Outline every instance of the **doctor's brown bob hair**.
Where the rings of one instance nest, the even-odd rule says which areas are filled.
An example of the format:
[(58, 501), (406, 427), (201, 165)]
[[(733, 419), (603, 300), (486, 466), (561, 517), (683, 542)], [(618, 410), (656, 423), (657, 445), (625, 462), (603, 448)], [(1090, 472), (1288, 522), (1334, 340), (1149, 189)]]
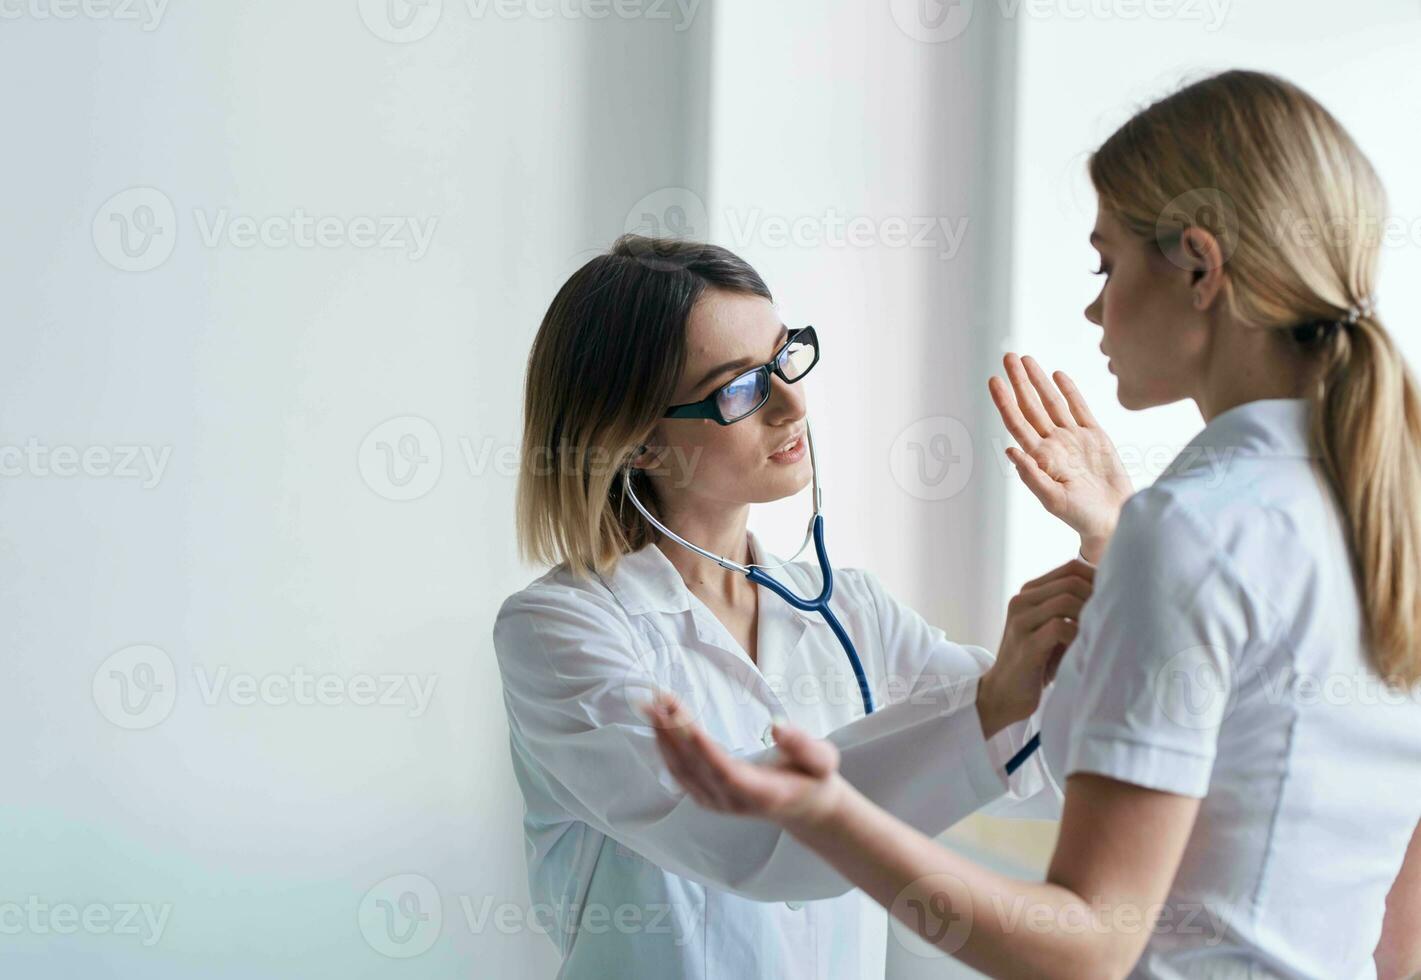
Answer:
[[(557, 292), (542, 321), (529, 355), (524, 396), (524, 423), (516, 506), (516, 522), (520, 553), (528, 561), (550, 565), (564, 563), (577, 575), (610, 572), (620, 557), (654, 541), (656, 532), (623, 495), (622, 470), (646, 439), (671, 402), (686, 360), (686, 325), (693, 306), (709, 288), (773, 299), (767, 286), (750, 264), (724, 248), (685, 240), (625, 235), (574, 273)], [(635, 474), (637, 497), (654, 509), (656, 496), (645, 475)]]

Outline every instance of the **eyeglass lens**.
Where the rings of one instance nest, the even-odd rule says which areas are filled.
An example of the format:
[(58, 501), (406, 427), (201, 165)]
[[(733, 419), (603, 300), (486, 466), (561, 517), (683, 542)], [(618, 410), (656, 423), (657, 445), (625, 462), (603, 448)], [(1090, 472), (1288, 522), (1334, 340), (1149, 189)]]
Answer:
[[(763, 369), (755, 369), (737, 377), (719, 390), (716, 401), (726, 421), (735, 421), (754, 412), (767, 400), (770, 386), (770, 372)], [(778, 356), (777, 364), (787, 379), (794, 381), (801, 377), (815, 362), (817, 353), (812, 330), (788, 343)]]

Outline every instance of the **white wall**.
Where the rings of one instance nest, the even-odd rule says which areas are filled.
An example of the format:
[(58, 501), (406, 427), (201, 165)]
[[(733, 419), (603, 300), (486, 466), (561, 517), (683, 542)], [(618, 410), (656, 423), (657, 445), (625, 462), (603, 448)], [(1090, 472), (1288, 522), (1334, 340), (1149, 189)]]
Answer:
[[(61, 19), (8, 3), (0, 34), (6, 234), (0, 238), (5, 354), (0, 360), (0, 447), (143, 447), (168, 461), (152, 487), (91, 462), (89, 475), (63, 476), (23, 458), (0, 483), (0, 640), (6, 680), (0, 687), (0, 903), (36, 904), (15, 934), (0, 934), (0, 973), (19, 976), (537, 976), (555, 971), (555, 948), (528, 921), (518, 797), (489, 632), (498, 601), (534, 575), (515, 563), (508, 450), (518, 438), (523, 362), (555, 285), (616, 233), (642, 187), (692, 180), (703, 113), (683, 111), (709, 20), (512, 18), (450, 0), (422, 39), (390, 42), (382, 4), (261, 2), (170, 6), (153, 27), (113, 17)], [(310, 216), (415, 218), (435, 231), (426, 252), (350, 243), (302, 248), (203, 241), (199, 218), (292, 216), (298, 208)], [(279, 687), (245, 705), (239, 677), (290, 679), (299, 671), (334, 674), (343, 705), (297, 704)], [(388, 939), (377, 903), (413, 891), (434, 916), (433, 887), (443, 910), (403, 945)], [(409, 673), (434, 691), (428, 704), (355, 705), (363, 678)], [(156, 264), (172, 234), (176, 250), (150, 271), (126, 271), (113, 207), (162, 231), (136, 262)], [(403, 488), (387, 481), (380, 443), (414, 434), (429, 460)], [(147, 904), (164, 927), (114, 934), (123, 903)], [(76, 935), (51, 907), (97, 908)], [(417, 951), (429, 936), (428, 951), (401, 963), (381, 953)], [(132, 187), (156, 188), (137, 199), (110, 197)], [(115, 670), (131, 684), (126, 712)]]
[[(997, 506), (1005, 480), (973, 452), (989, 430), (985, 361), (1004, 336), (1006, 275), (1005, 186), (997, 177), (1010, 135), (1010, 35), (988, 22), (963, 44), (930, 44), (915, 34), (910, 10), (858, 4), (826, 5), (805, 0), (766, 5), (743, 0), (719, 6), (714, 43), (709, 212), (714, 239), (746, 256), (768, 280), (788, 325), (815, 323), (824, 342), (824, 360), (806, 383), (821, 462), (828, 544), (835, 564), (871, 567), (906, 601), (963, 640), (994, 644), (1001, 531)], [(789, 504), (758, 509), (752, 521), (786, 555), (799, 543), (808, 509), (808, 494)]]
[[(515, 561), (511, 520), (523, 366), (539, 317), (564, 277), (626, 228), (673, 224), (738, 249), (764, 273), (790, 322), (817, 323), (827, 359), (809, 382), (835, 563), (873, 567), (896, 592), (958, 638), (993, 645), (1006, 591), (1071, 552), (1072, 542), (1009, 478), (983, 380), (1007, 345), (1073, 371), (1121, 442), (1184, 441), (1194, 428), (1187, 409), (1128, 417), (1114, 407), (1082, 309), (1092, 292), (1083, 153), (1142, 100), (1190, 68), (1239, 63), (1282, 70), (1320, 95), (1374, 156), (1401, 215), (1419, 216), (1414, 111), (1417, 9), (1397, 1), (1340, 18), (1329, 5), (1234, 3), (1221, 29), (1099, 16), (1080, 21), (1009, 4), (717, 3), (643, 4), (641, 16), (592, 18), (597, 8), (457, 0), (410, 8), (407, 28), (387, 20), (384, 0), (133, 7), (138, 17), (77, 14), (37, 1), (0, 7), (4, 212), (0, 288), (7, 301), (0, 380), (0, 651), (8, 674), (0, 692), (0, 910), (19, 905), (24, 926), (0, 935), (0, 959), (17, 975), (545, 976), (556, 970), (554, 947), (530, 924), (517, 792), (488, 630), (499, 601), (538, 572)], [(1415, 354), (1417, 232), (1386, 256), (1380, 307)], [(418, 222), (428, 246), (367, 244), (360, 218)], [(798, 542), (803, 500), (755, 517), (775, 548)], [(386, 931), (381, 907), (410, 892), (427, 918), (401, 943)], [(299, 675), (332, 675), (336, 704), (298, 704), (284, 687)], [(401, 687), (393, 705), (353, 703), (387, 675), (413, 675), (428, 703)], [(297, 212), (334, 219), (322, 245), (282, 244)], [(894, 947), (891, 976), (942, 976), (946, 965)], [(1015, 852), (1043, 842), (984, 830), (975, 842)], [(163, 921), (120, 933), (113, 926), (131, 903)], [(52, 910), (89, 909), (91, 926), (66, 935)], [(244, 240), (241, 223), (270, 220), (267, 242)], [(143, 250), (133, 222), (152, 217), (157, 234)]]

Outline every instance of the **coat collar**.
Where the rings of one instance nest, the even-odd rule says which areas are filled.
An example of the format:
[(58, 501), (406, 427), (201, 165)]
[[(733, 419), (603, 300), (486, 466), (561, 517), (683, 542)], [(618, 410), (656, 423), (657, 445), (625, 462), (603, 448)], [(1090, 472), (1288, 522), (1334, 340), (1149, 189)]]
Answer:
[(1234, 457), (1316, 458), (1317, 453), (1310, 440), (1311, 405), (1308, 399), (1293, 399), (1261, 399), (1238, 405), (1217, 415), (1193, 438), (1170, 464), (1162, 476), (1176, 476), (1196, 470), (1208, 468), (1224, 472)]
[[(674, 565), (656, 544), (648, 544), (637, 551), (622, 556), (611, 573), (602, 577), (603, 582), (629, 615), (642, 615), (650, 612), (681, 613), (693, 608), (693, 597)], [(819, 584), (817, 572), (809, 583), (805, 574), (796, 564), (771, 572), (801, 594), (818, 593)], [(747, 531), (752, 563), (776, 566), (781, 559), (765, 549), (753, 531)], [(771, 609), (782, 608), (806, 622), (822, 623), (823, 619), (816, 614), (798, 610), (776, 596), (770, 595)]]

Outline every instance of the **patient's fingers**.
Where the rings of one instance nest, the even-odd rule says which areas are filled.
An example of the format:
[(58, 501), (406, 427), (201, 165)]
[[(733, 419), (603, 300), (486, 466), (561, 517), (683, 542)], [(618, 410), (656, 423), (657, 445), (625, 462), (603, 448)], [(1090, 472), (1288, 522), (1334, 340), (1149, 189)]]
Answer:
[(783, 723), (777, 723), (772, 727), (776, 744), (785, 760), (797, 768), (814, 777), (825, 777), (837, 769), (839, 758), (838, 748), (828, 741), (814, 738), (805, 731)]
[(1063, 393), (1073, 415), (1080, 425), (1090, 427), (1099, 427), (1084, 398), (1071, 378), (1062, 371), (1055, 371), (1052, 376)]
[(1022, 360), (1027, 376), (1041, 400), (1050, 419), (1058, 426), (1067, 427), (1075, 425), (1075, 421), (1065, 400), (1040, 366), (1032, 357), (1026, 356)]
[(1007, 354), (1004, 358), (1004, 365), (1021, 412), (1031, 426), (1043, 437), (1053, 431), (1056, 427), (1044, 409), (1019, 357), (1014, 354)]
[(667, 692), (661, 692), (648, 713), (655, 725), (659, 749), (676, 778), (699, 802), (714, 809), (725, 810), (731, 807), (730, 795), (706, 764), (705, 757), (711, 751), (721, 751), (693, 721), (675, 696)]
[[(764, 767), (732, 755), (708, 735), (699, 724), (692, 722), (685, 727), (686, 736), (678, 747), (682, 764), (688, 771), (688, 776), (705, 794), (714, 800), (714, 808), (735, 813), (757, 813), (766, 809), (775, 796), (781, 773), (770, 767)], [(812, 755), (812, 748), (805, 748)]]
[(820, 768), (837, 764), (837, 753), (833, 749), (828, 755), (805, 734), (805, 743), (790, 751), (798, 752), (799, 763), (785, 764), (785, 751), (781, 749), (781, 765), (759, 764), (734, 756), (715, 745), (715, 751), (707, 753), (704, 760), (712, 775), (724, 788), (729, 799), (731, 812), (762, 815), (773, 810), (785, 797), (795, 783), (806, 778), (802, 771), (804, 763)]
[(1031, 455), (1009, 446), (1006, 451), (1009, 460), (1015, 465), (1020, 478), (1030, 491), (1049, 509), (1055, 506), (1061, 492), (1061, 488), (1057, 481), (1044, 471)]
[(1031, 451), (1039, 444), (1039, 434), (1026, 422), (1008, 383), (993, 375), (988, 381), (989, 393), (1007, 429), (1014, 439), (1026, 450)]
[(693, 773), (689, 769), (681, 757), (681, 750), (675, 743), (679, 737), (670, 732), (658, 729), (657, 734), (658, 745), (663, 759), (678, 784), (694, 797), (701, 805), (709, 805), (712, 798), (708, 796)]

